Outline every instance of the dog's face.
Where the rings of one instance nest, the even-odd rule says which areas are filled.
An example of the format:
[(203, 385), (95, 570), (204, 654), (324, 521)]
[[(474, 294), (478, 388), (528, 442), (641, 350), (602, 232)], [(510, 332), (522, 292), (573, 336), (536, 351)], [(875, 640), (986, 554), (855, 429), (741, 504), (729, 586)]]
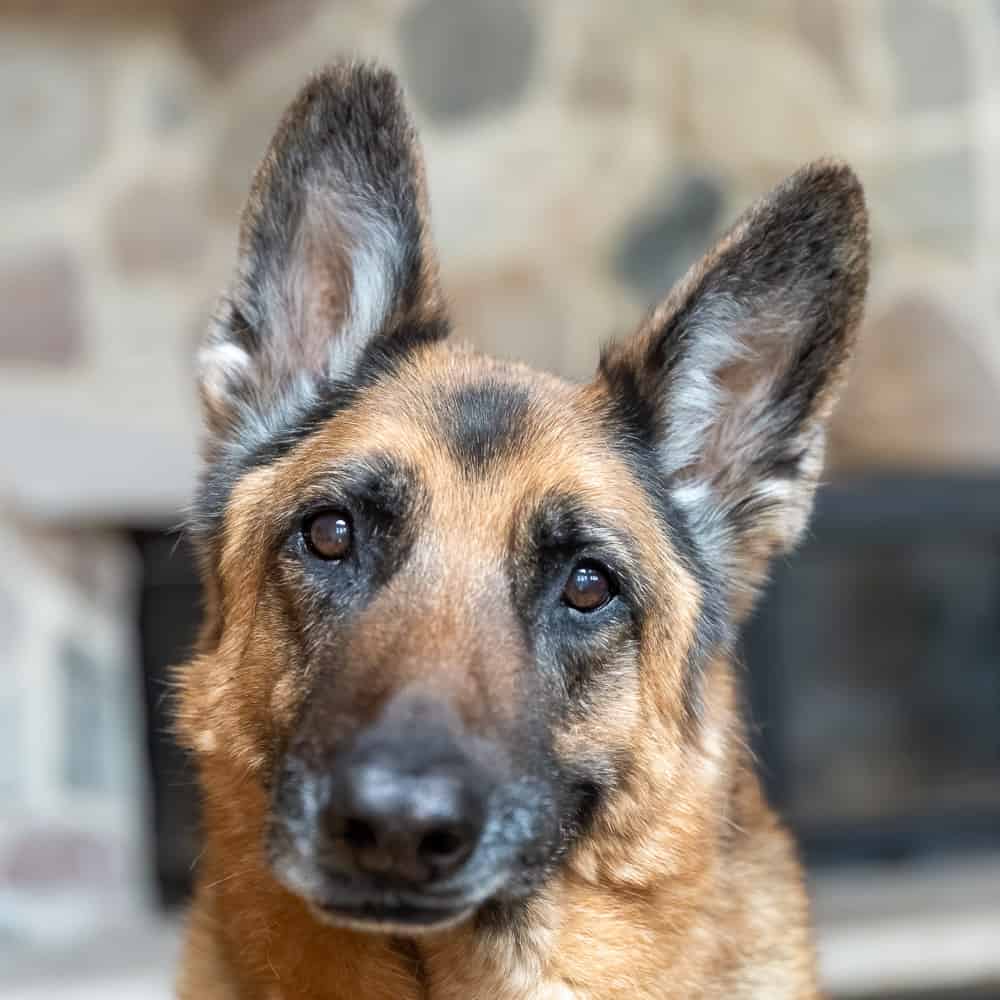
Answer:
[(182, 729), (199, 753), (229, 760), (267, 795), (261, 847), (276, 877), (328, 919), (381, 930), (434, 928), (533, 893), (587, 840), (620, 839), (671, 801), (703, 726), (701, 668), (726, 646), (773, 554), (790, 546), (803, 526), (822, 459), (823, 429), (857, 325), (867, 276), (864, 204), (854, 175), (836, 164), (806, 168), (749, 213), (629, 340), (606, 350), (594, 381), (580, 386), (451, 348), (430, 245), (418, 150), (391, 76), (365, 67), (343, 67), (313, 80), (287, 115), (258, 174), (244, 221), (238, 275), (200, 359), (210, 435), (207, 468), (195, 521), (211, 606), (201, 655), (185, 670)]

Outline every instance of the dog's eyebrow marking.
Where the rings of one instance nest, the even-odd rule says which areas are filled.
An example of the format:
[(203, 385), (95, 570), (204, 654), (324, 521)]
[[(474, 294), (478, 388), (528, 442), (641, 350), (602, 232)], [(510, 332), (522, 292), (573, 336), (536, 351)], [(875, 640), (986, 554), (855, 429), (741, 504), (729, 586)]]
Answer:
[(289, 510), (275, 530), (280, 533), (287, 532), (296, 520), (311, 511), (342, 504), (349, 507), (357, 507), (367, 518), (384, 523), (386, 518), (393, 520), (399, 528), (410, 529), (415, 515), (426, 500), (423, 483), (417, 468), (407, 461), (382, 452), (374, 452), (351, 460), (318, 476), (300, 491), (297, 505)]
[(533, 547), (539, 550), (554, 550), (583, 547), (589, 545), (623, 546), (628, 544), (628, 539), (598, 514), (581, 503), (579, 499), (571, 494), (553, 492), (545, 495), (534, 509), (531, 517), (529, 537)]
[(471, 475), (480, 475), (497, 462), (516, 453), (525, 440), (530, 397), (528, 390), (524, 386), (489, 377), (480, 381), (461, 386), (445, 393), (435, 403), (438, 428), (451, 455)]
[(513, 525), (512, 551), (517, 551), (526, 544), (532, 559), (544, 562), (566, 558), (581, 550), (589, 550), (595, 557), (605, 561), (618, 578), (624, 591), (632, 596), (638, 606), (642, 604), (650, 589), (650, 581), (643, 575), (634, 540), (628, 533), (610, 522), (597, 511), (589, 508), (574, 495), (552, 492), (547, 494), (529, 511), (525, 534), (518, 538), (518, 524)]

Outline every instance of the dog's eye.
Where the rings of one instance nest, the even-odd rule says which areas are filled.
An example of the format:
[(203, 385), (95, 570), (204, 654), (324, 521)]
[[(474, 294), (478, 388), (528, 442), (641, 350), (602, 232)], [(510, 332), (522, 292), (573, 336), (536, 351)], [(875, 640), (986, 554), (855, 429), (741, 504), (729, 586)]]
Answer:
[(336, 511), (323, 511), (311, 517), (304, 525), (303, 534), (308, 547), (312, 553), (323, 560), (336, 561), (344, 559), (351, 551), (353, 536), (352, 526), (347, 515)]
[(565, 603), (579, 612), (593, 612), (606, 605), (615, 595), (614, 586), (608, 572), (600, 566), (592, 562), (580, 562), (573, 568), (564, 588), (562, 596)]

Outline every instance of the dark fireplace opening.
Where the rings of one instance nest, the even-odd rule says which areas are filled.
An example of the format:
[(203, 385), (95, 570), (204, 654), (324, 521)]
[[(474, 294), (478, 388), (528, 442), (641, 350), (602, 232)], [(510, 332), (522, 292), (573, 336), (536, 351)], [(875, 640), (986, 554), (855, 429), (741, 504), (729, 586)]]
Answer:
[(194, 647), (201, 618), (201, 589), (193, 554), (185, 538), (178, 532), (154, 529), (134, 534), (143, 567), (139, 625), (146, 717), (147, 752), (152, 779), (153, 865), (160, 901), (168, 907), (185, 901), (190, 894), (199, 847), (199, 804), (195, 778), (189, 757), (173, 737), (175, 683), (170, 671), (188, 658)]
[[(799, 837), (807, 863), (817, 867), (860, 861), (888, 862), (975, 848), (1000, 849), (1000, 479), (880, 479), (840, 484), (822, 489), (808, 537), (798, 551), (775, 569), (771, 586), (745, 633), (743, 650), (753, 737), (770, 796)], [(191, 551), (182, 537), (153, 530), (135, 535), (144, 565), (141, 622), (150, 760), (153, 778), (157, 878), (163, 900), (171, 904), (187, 897), (197, 854), (197, 798), (189, 761), (170, 736), (171, 668), (191, 652), (200, 616), (199, 587)]]
[(940, 480), (881, 479), (829, 487), (821, 492), (808, 539), (797, 553), (777, 568), (766, 597), (746, 632), (744, 647), (756, 741), (771, 797), (796, 832), (808, 862), (903, 860), (927, 853), (1000, 847), (1000, 482), (968, 479)]

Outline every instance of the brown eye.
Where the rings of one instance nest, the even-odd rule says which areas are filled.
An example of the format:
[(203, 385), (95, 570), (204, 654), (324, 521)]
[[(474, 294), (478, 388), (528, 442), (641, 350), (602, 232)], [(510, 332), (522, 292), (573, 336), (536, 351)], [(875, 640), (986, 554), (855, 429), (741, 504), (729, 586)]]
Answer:
[(351, 552), (353, 534), (350, 521), (345, 514), (334, 512), (322, 512), (312, 517), (305, 525), (304, 533), (307, 544), (312, 553), (322, 559), (330, 561), (342, 560)]
[(608, 575), (601, 567), (593, 563), (579, 563), (572, 571), (563, 591), (563, 601), (579, 612), (592, 612), (602, 607), (609, 602), (614, 595), (612, 585)]

